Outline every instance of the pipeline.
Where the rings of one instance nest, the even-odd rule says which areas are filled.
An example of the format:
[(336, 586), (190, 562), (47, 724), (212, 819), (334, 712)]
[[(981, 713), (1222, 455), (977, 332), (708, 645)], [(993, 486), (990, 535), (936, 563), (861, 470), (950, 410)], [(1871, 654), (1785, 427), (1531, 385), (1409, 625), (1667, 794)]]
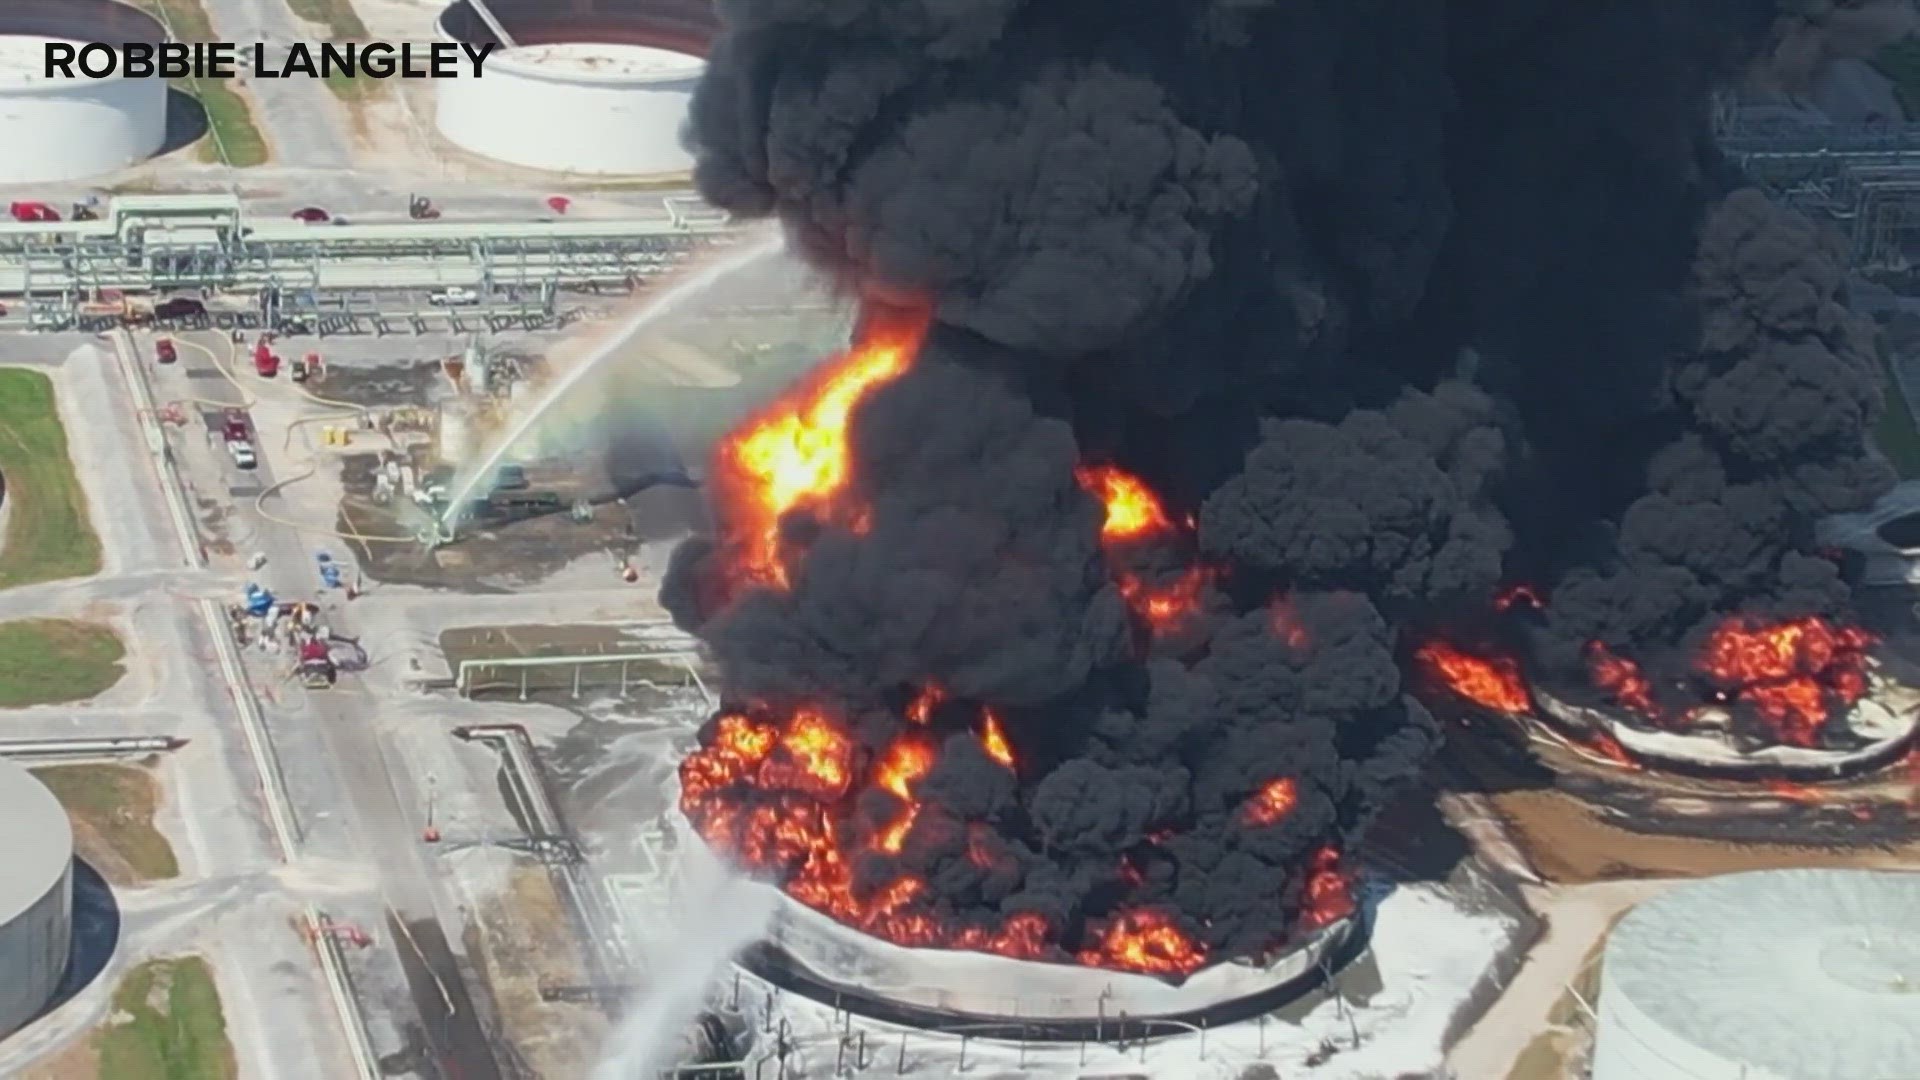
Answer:
[[(611, 973), (622, 968), (618, 936), (611, 930), (616, 916), (605, 909), (602, 891), (589, 880), (562, 817), (549, 799), (534, 756), (532, 740), (526, 728), (518, 724), (479, 724), (456, 727), (450, 732), (462, 741), (486, 744), (497, 749), (512, 797), (517, 801), (535, 842), (551, 841), (577, 857), (563, 859), (543, 858), (556, 885), (565, 895), (586, 945), (585, 954), (591, 984), (606, 985), (614, 983)], [(612, 1013), (611, 1003), (603, 1003)]]
[(17, 758), (111, 757), (138, 756), (175, 751), (186, 745), (187, 740), (172, 736), (119, 736), (115, 737), (33, 739), (0, 739), (0, 757)]

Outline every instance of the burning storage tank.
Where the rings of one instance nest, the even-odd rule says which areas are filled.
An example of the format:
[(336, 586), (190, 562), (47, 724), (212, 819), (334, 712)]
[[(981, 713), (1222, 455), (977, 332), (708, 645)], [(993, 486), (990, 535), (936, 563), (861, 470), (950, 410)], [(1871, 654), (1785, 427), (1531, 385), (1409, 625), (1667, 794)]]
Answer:
[(1920, 904), (1920, 874), (1792, 869), (1736, 874), (1683, 884), (1635, 908), (1612, 931), (1603, 958), (1592, 1080), (1646, 1080), (1653, 1077), (1686, 1077), (1701, 1080), (1888, 1080), (1911, 1075), (1920, 1053), (1920, 937), (1912, 915)]
[[(440, 133), (460, 148), (504, 163), (553, 172), (595, 175), (653, 175), (686, 172), (693, 162), (679, 141), (693, 89), (706, 65), (702, 57), (715, 23), (706, 0), (597, 0), (560, 4), (539, 0), (492, 0), (486, 6), (516, 45), (496, 52), (487, 60), (484, 76), (444, 80), (438, 89), (437, 120)], [(497, 35), (467, 0), (460, 0), (446, 9), (437, 24), (442, 38), (469, 44), (499, 44)]]
[[(736, 428), (708, 471), (714, 529), (677, 549), (661, 600), (711, 653), (722, 702), (681, 767), (681, 810), (705, 840), (846, 929), (906, 949), (948, 949), (1200, 985), (1218, 965), (1260, 965), (1302, 948), (1354, 910), (1348, 879), (1370, 823), (1429, 760), (1441, 731), (1415, 693), (1427, 645), (1485, 644), (1498, 685), (1528, 704), (1529, 682), (1638, 696), (1636, 672), (1665, 716), (1721, 703), (1745, 741), (1817, 751), (1845, 743), (1834, 721), (1867, 695), (1874, 666), (1841, 569), (1813, 543), (1813, 520), (1870, 505), (1893, 481), (1867, 437), (1881, 406), (1869, 330), (1846, 309), (1844, 257), (1815, 225), (1750, 188), (1714, 150), (1710, 103), (1766, 48), (1782, 10), (1773, 0), (1548, 4), (1519, 0), (1101, 5), (848, 0), (835, 4), (734, 4), (690, 113), (697, 182), (709, 203), (740, 216), (777, 214), (809, 259), (867, 305), (852, 346)], [(1610, 72), (1660, 73), (1622, 96)], [(1503, 585), (1535, 581), (1524, 606)]]
[(5, 822), (8, 871), (0, 881), (0, 970), (7, 974), (0, 982), (0, 1037), (12, 1033), (40, 1012), (56, 991), (67, 969), (72, 934), (74, 849), (72, 825), (63, 807), (39, 780), (15, 763), (0, 759), (0, 822)]
[(15, 0), (0, 8), (0, 147), (0, 183), (44, 183), (103, 175), (144, 160), (162, 148), (166, 133), (168, 85), (164, 79), (115, 76), (106, 79), (45, 77), (46, 46), (50, 43), (121, 45), (132, 43), (156, 45), (167, 41), (167, 31), (155, 18), (135, 8), (109, 0)]

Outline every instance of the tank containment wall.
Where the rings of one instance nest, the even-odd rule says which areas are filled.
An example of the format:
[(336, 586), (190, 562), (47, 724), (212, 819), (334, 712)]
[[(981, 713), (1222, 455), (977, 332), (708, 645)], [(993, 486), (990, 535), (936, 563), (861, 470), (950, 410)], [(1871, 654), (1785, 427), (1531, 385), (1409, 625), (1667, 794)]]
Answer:
[(45, 78), (45, 45), (50, 41), (120, 45), (128, 42), (157, 43), (167, 40), (164, 26), (138, 10), (105, 0), (11, 0), (0, 8), (0, 148), (0, 183), (45, 183), (105, 175), (148, 158), (162, 148), (166, 135), (168, 88), (164, 79)]
[(1920, 874), (1793, 869), (1736, 874), (1683, 884), (1636, 908), (1616, 926), (1604, 950), (1592, 1080), (1648, 1080), (1655, 1077), (1686, 1077), (1690, 1080), (1894, 1080), (1911, 1075), (1920, 1054), (1920, 927), (1912, 916), (1920, 907)]
[(0, 838), (6, 853), (7, 873), (0, 876), (0, 990), (0, 1038), (17, 1030), (43, 1010), (64, 977), (70, 952), (73, 898), (73, 832), (68, 816), (53, 794), (34, 776), (13, 762), (0, 758), (0, 822), (6, 822), (6, 834)]

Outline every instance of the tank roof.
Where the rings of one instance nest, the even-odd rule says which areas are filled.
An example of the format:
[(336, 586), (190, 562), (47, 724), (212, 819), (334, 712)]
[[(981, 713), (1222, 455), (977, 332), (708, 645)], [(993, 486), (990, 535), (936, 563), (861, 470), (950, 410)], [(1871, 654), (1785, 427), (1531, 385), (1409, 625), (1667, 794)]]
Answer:
[(1920, 1057), (1920, 927), (1912, 914), (1920, 909), (1920, 873), (1787, 869), (1727, 875), (1681, 885), (1635, 908), (1615, 929), (1606, 947), (1602, 971), (1604, 994), (1623, 994), (1637, 1011), (1683, 1041), (1764, 1075), (1809, 1080), (1889, 1080), (1909, 1076)]
[(0, 859), (7, 869), (0, 876), (0, 924), (4, 926), (41, 899), (70, 864), (74, 854), (72, 825), (65, 810), (44, 783), (13, 761), (0, 759), (0, 842)]

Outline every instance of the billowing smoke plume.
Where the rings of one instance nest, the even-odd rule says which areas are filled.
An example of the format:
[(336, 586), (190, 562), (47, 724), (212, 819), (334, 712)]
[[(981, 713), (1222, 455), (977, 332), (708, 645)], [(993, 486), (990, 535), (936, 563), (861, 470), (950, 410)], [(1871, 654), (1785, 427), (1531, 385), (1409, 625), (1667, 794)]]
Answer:
[[(804, 900), (890, 938), (1182, 973), (1198, 961), (1259, 952), (1334, 914), (1332, 866), (1393, 789), (1422, 766), (1438, 734), (1400, 674), (1417, 632), (1484, 609), (1503, 582), (1532, 581), (1550, 598), (1534, 636), (1543, 669), (1577, 671), (1588, 642), (1679, 654), (1717, 614), (1835, 612), (1846, 589), (1809, 547), (1812, 515), (1865, 505), (1889, 480), (1861, 437), (1879, 405), (1864, 336), (1842, 307), (1839, 263), (1807, 225), (1740, 187), (1709, 142), (1709, 97), (1777, 39), (1774, 1), (1186, 0), (1121, 6), (1077, 0), (720, 0), (727, 27), (696, 99), (691, 133), (706, 197), (737, 214), (779, 214), (806, 255), (877, 304), (931, 304), (933, 321), (911, 367), (865, 394), (851, 414), (847, 487), (837, 506), (795, 509), (780, 522), (781, 581), (739, 584), (739, 536), (691, 541), (677, 556), (665, 601), (713, 646), (729, 702), (686, 772), (701, 818)], [(725, 814), (698, 800), (765, 765), (791, 779), (732, 796)], [(1159, 501), (1127, 528), (1117, 476), (1141, 481)]]

